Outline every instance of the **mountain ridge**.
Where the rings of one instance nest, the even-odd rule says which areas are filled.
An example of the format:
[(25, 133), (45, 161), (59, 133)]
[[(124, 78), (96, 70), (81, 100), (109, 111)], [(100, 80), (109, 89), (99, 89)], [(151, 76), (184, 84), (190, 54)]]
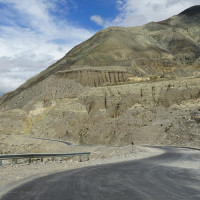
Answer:
[[(130, 27), (126, 28), (118, 27), (111, 27), (105, 29), (98, 32), (93, 36), (84, 42), (78, 45), (72, 49), (62, 58), (42, 72), (34, 77), (34, 78), (29, 80), (15, 91), (8, 94), (6, 98), (4, 94), (4, 96), (1, 101), (4, 103), (5, 102), (14, 96), (22, 91), (26, 88), (37, 83), (38, 82), (45, 79), (46, 78), (50, 75), (59, 71), (69, 68), (78, 62), (78, 60), (81, 60), (84, 56), (89, 57), (87, 47), (91, 52), (96, 45), (97, 47), (98, 42), (101, 42), (104, 38), (108, 36), (108, 32), (119, 31), (127, 30), (131, 30), (135, 29), (137, 33), (138, 27)], [(142, 26), (140, 27), (144, 27), (143, 31), (145, 34), (145, 28), (147, 28), (152, 31), (152, 29), (165, 30), (166, 22), (167, 22), (169, 26), (171, 22), (173, 27), (173, 20), (174, 22), (173, 17), (167, 20), (159, 22), (150, 23)], [(194, 6), (180, 13), (179, 15), (175, 16), (176, 18), (180, 16), (187, 14), (185, 13), (190, 13), (197, 9), (199, 14), (199, 10), (200, 6)], [(79, 62), (80, 64), (79, 65), (87, 63), (89, 65), (95, 66), (94, 59), (95, 58), (89, 58), (85, 61)], [(176, 29), (179, 27), (174, 26), (172, 31), (175, 36), (176, 34)], [(170, 49), (161, 48), (158, 50), (163, 51), (167, 51)], [(187, 42), (190, 42), (190, 45), (194, 45), (191, 43), (193, 42), (190, 37)], [(156, 48), (152, 47), (151, 47), (153, 52)], [(118, 60), (114, 62), (120, 62), (120, 60)], [(159, 45), (157, 48), (160, 48), (160, 43)], [(105, 63), (106, 66), (109, 63)], [(172, 44), (174, 43), (172, 39)], [(82, 54), (82, 51), (86, 51), (84, 52)], [(179, 36), (176, 37), (180, 37), (180, 34)], [(94, 44), (94, 46), (91, 45)], [(98, 64), (97, 61), (96, 64)], [(141, 45), (136, 45), (139, 46)], [(178, 48), (177, 51), (179, 50)], [(172, 54), (174, 53), (173, 51)]]
[(193, 6), (185, 10), (178, 15), (185, 15), (189, 17), (199, 14), (200, 14), (200, 5), (195, 5), (197, 6)]

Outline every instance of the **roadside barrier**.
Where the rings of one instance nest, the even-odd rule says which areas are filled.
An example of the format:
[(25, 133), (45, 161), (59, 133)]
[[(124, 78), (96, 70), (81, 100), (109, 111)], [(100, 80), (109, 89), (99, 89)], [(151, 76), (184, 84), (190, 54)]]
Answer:
[(45, 154), (1, 154), (0, 157), (0, 166), (3, 166), (4, 163), (2, 162), (5, 160), (11, 160), (12, 162), (12, 164), (18, 164), (18, 160), (25, 159), (27, 160), (29, 164), (31, 163), (33, 159), (40, 159), (41, 162), (43, 162), (43, 159), (46, 158), (51, 158), (51, 161), (55, 161), (56, 156), (57, 157), (60, 158), (60, 161), (64, 161), (66, 157), (70, 158), (74, 158), (72, 157), (78, 156), (79, 158), (79, 160), (77, 161), (82, 162), (83, 160), (83, 156), (85, 156), (87, 160), (89, 160), (90, 152), (84, 152), (80, 153), (63, 153)]

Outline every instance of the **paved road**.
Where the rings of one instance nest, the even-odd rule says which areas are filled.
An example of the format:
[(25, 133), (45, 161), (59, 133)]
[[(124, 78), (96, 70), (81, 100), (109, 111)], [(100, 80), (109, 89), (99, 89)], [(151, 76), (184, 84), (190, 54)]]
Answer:
[(45, 177), (39, 178), (24, 184), (12, 190), (1, 198), (1, 200), (81, 200), (161, 200), (200, 200), (200, 152), (188, 150), (179, 150), (168, 148), (166, 148), (166, 153), (158, 156), (140, 160), (99, 166), (90, 167), (52, 174)]

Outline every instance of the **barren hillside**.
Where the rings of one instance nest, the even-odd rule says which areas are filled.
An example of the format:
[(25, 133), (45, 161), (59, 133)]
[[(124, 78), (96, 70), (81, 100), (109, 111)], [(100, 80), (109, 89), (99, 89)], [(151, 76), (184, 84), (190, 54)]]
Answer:
[(16, 134), (59, 139), (70, 141), (74, 143), (114, 145), (126, 145), (132, 141), (136, 144), (169, 145), (181, 145), (200, 146), (200, 27), (200, 5), (188, 9), (179, 14), (161, 22), (154, 22), (138, 27), (111, 27), (98, 32), (90, 39), (75, 47), (60, 60), (36, 76), (30, 79), (16, 90), (6, 94), (0, 99), (0, 133)]

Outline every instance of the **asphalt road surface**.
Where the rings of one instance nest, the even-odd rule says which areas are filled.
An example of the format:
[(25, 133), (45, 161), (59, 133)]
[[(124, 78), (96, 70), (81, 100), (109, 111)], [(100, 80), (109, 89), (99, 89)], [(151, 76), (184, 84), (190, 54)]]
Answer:
[(118, 163), (106, 165), (102, 165), (67, 171), (53, 174), (30, 181), (13, 189), (3, 196), (0, 200), (107, 200), (105, 199), (112, 200), (200, 200), (200, 152), (184, 149), (178, 149), (166, 148), (166, 153), (161, 155), (141, 160)]

